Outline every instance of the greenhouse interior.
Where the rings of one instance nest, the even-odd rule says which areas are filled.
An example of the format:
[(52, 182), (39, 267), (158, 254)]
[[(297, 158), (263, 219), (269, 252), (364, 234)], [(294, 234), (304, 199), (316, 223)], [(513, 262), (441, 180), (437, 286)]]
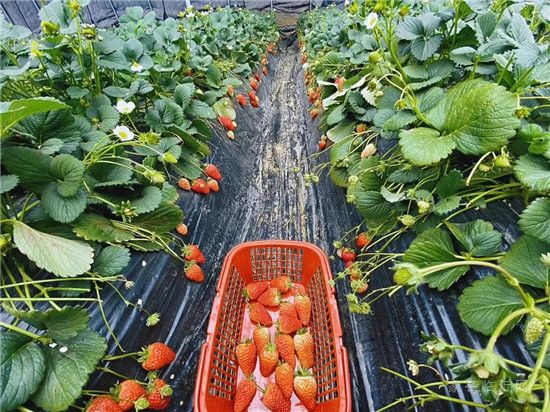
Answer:
[(550, 412), (550, 3), (544, 0), (216, 0), (0, 0), (0, 411), (41, 412), (199, 411), (456, 412), (461, 411)]

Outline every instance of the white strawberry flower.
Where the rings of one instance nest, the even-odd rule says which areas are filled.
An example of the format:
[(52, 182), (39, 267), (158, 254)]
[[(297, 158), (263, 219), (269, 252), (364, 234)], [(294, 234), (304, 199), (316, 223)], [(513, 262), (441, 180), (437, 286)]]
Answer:
[(128, 127), (124, 126), (117, 126), (113, 129), (113, 133), (122, 141), (129, 141), (133, 140), (134, 136), (134, 134)]
[(124, 114), (129, 114), (136, 108), (135, 103), (131, 102), (132, 101), (127, 102), (123, 100), (119, 100), (118, 102), (117, 100), (116, 108), (119, 113)]
[(366, 144), (360, 156), (362, 160), (363, 159), (369, 157), (376, 153), (377, 150), (375, 145), (371, 143), (367, 143), (369, 144)]
[(131, 71), (134, 72), (138, 73), (142, 71), (143, 69), (142, 65), (141, 65), (137, 62), (133, 62), (130, 68)]
[(365, 24), (367, 29), (373, 29), (376, 25), (378, 21), (378, 14), (374, 12), (371, 12), (370, 14), (366, 16), (365, 20)]

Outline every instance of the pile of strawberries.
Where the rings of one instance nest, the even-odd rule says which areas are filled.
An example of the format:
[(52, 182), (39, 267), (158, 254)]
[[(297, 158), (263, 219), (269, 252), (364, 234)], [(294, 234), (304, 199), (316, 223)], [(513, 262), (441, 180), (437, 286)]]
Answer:
[(164, 410), (170, 405), (172, 389), (166, 382), (158, 377), (158, 370), (170, 364), (174, 361), (176, 356), (173, 350), (162, 342), (155, 342), (134, 355), (139, 355), (142, 368), (149, 372), (146, 384), (133, 379), (127, 379), (119, 383), (111, 390), (111, 394), (94, 397), (90, 402), (85, 410), (87, 412), (119, 412), (133, 410)]
[[(368, 283), (357, 261), (357, 253), (353, 248), (341, 246), (337, 250), (337, 255), (345, 262), (346, 271), (349, 275), (349, 279), (353, 290), (357, 293), (361, 294), (366, 292), (368, 288)], [(355, 246), (360, 250), (365, 248), (371, 243), (371, 235), (366, 232), (360, 232), (355, 239)]]
[(188, 179), (181, 177), (178, 182), (178, 187), (183, 190), (189, 191), (190, 190), (197, 193), (201, 194), (206, 195), (212, 192), (219, 192), (219, 182), (222, 178), (221, 174), (215, 165), (211, 164), (206, 164), (203, 170), (204, 175), (206, 176), (206, 181), (204, 178), (200, 178), (194, 179), (191, 183)]
[(191, 245), (193, 244), (185, 246), (182, 250), (182, 256), (186, 262), (185, 269), (185, 276), (190, 280), (200, 283), (204, 282), (204, 273), (200, 265), (204, 264), (206, 260), (205, 256), (197, 245)]
[[(311, 317), (311, 301), (302, 284), (293, 284), (287, 276), (281, 276), (269, 281), (259, 281), (248, 284), (244, 289), (244, 295), (248, 302), (248, 313), (250, 320), (255, 326), (252, 336), (239, 343), (236, 348), (236, 358), (244, 377), (237, 385), (234, 407), (235, 412), (246, 411), (256, 396), (258, 390), (263, 393), (260, 401), (272, 412), (285, 412), (291, 410), (291, 399), (294, 393), (306, 409), (311, 411), (315, 409), (317, 392), (317, 382), (311, 371), (315, 361), (315, 350), (313, 337), (308, 328)], [(264, 388), (259, 387), (253, 375), (257, 369), (265, 382)], [(274, 321), (271, 312), (279, 317)]]

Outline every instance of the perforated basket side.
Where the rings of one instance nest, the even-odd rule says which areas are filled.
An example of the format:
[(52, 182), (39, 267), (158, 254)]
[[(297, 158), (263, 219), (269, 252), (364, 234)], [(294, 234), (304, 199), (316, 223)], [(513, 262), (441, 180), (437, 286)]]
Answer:
[(212, 343), (212, 360), (209, 366), (208, 395), (218, 397), (228, 400), (233, 400), (237, 378), (237, 374), (238, 370), (235, 353), (235, 348), (239, 341), (241, 332), (245, 302), (242, 292), (244, 286), (244, 282), (235, 267), (233, 267), (221, 303), (219, 320), (214, 331)]
[(287, 247), (273, 246), (271, 247), (265, 247), (251, 248), (250, 253), (253, 276), (253, 281), (270, 280), (276, 277), (285, 275), (295, 282), (302, 282), (302, 269), (303, 249), (296, 247)]
[(320, 267), (313, 276), (308, 286), (308, 290), (312, 303), (311, 332), (313, 336), (315, 344), (315, 354), (316, 360), (313, 370), (315, 376), (318, 384), (318, 389), (317, 400), (318, 404), (335, 399), (339, 397), (342, 383), (338, 378), (338, 367), (336, 359), (336, 348), (334, 335), (334, 329), (331, 320), (330, 307)]

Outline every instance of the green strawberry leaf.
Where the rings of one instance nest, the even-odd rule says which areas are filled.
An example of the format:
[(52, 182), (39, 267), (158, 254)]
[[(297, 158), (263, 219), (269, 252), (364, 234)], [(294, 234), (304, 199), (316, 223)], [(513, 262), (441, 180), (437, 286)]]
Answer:
[(69, 108), (69, 106), (62, 102), (51, 97), (35, 97), (37, 98), (22, 99), (13, 101), (6, 105), (6, 108), (0, 112), (0, 139), (7, 135), (8, 130), (22, 120), (34, 114), (47, 111)]
[(74, 232), (79, 236), (89, 241), (106, 242), (123, 242), (128, 241), (134, 237), (133, 233), (129, 231), (116, 226), (117, 222), (95, 213), (85, 213), (78, 218), (74, 223)]
[(350, 120), (346, 120), (338, 124), (332, 128), (327, 131), (327, 137), (333, 142), (338, 142), (344, 139), (353, 135), (355, 126), (355, 122)]
[(549, 268), (545, 265), (541, 259), (542, 254), (550, 253), (550, 244), (542, 242), (532, 237), (524, 235), (517, 240), (512, 246), (510, 250), (502, 257), (500, 265), (522, 283), (538, 288), (544, 289), (550, 284), (549, 273)]
[(519, 222), (520, 228), (525, 234), (533, 237), (541, 241), (550, 242), (550, 197), (540, 197), (532, 202), (523, 212), (520, 217)]
[(546, 192), (550, 191), (550, 161), (542, 156), (531, 154), (521, 155), (515, 164), (514, 169), (515, 173), (519, 181), (524, 185), (537, 192)]
[(60, 195), (55, 183), (49, 183), (43, 191), (41, 199), (42, 200), (41, 205), (43, 209), (51, 218), (60, 223), (69, 223), (74, 221), (85, 209), (87, 205), (87, 193), (85, 190), (81, 190), (71, 197), (64, 197)]
[(481, 220), (477, 220), (461, 224), (455, 224), (447, 222), (447, 226), (450, 231), (469, 255), (475, 257), (486, 257), (499, 251), (502, 243), (502, 235), (499, 231), (495, 230), (492, 224), (486, 221)]
[(6, 193), (10, 191), (16, 187), (18, 185), (19, 181), (19, 177), (16, 175), (4, 175), (0, 176), (0, 194)]
[(32, 397), (33, 404), (47, 411), (64, 411), (77, 399), (82, 395), (82, 388), (87, 382), (91, 373), (95, 370), (96, 366), (105, 353), (106, 347), (105, 340), (97, 332), (87, 329), (82, 331), (74, 338), (58, 341), (55, 347), (45, 347), (44, 351), (47, 359), (45, 375), (39, 388)]
[(91, 99), (90, 104), (86, 111), (87, 117), (94, 124), (96, 124), (99, 130), (105, 132), (111, 131), (118, 123), (120, 118), (120, 114), (112, 104), (109, 98), (106, 95), (102, 94)]
[[(422, 233), (416, 237), (404, 254), (403, 261), (413, 264), (419, 268), (424, 268), (446, 263), (459, 261), (454, 255), (455, 253), (451, 239), (447, 232), (438, 228), (433, 228)], [(437, 289), (441, 291), (447, 289), (468, 271), (468, 267), (463, 266), (445, 269), (428, 275), (426, 279), (429, 286)]]
[(450, 196), (443, 199), (438, 202), (433, 206), (432, 211), (438, 215), (443, 216), (459, 208), (460, 204), (461, 198), (460, 196)]
[(25, 404), (31, 396), (38, 388), (44, 376), (46, 368), (46, 357), (40, 345), (35, 341), (30, 338), (18, 333), (9, 331), (5, 331), (0, 334), (0, 410), (5, 411), (9, 411), (14, 410), (17, 406)]
[(358, 211), (364, 219), (368, 227), (374, 229), (378, 227), (393, 223), (396, 213), (393, 205), (384, 199), (381, 193), (376, 191), (368, 191), (356, 190), (354, 194), (355, 194), (357, 202), (356, 207)]
[[(523, 307), (523, 301), (515, 289), (499, 276), (488, 276), (480, 280), (475, 281), (470, 287), (466, 288), (460, 298), (457, 306), (461, 319), (466, 325), (475, 330), (488, 336), (492, 333), (500, 322), (509, 314), (514, 311)], [(517, 318), (505, 327), (503, 334), (507, 333), (511, 330), (520, 322), (521, 318)]]
[(175, 87), (174, 94), (174, 99), (179, 106), (184, 110), (188, 107), (195, 92), (195, 85), (192, 83), (182, 83)]
[(220, 87), (222, 83), (222, 74), (220, 70), (214, 65), (210, 65), (206, 73), (206, 80), (208, 85), (216, 89)]
[(155, 232), (156, 234), (160, 234), (168, 232), (174, 229), (183, 219), (183, 213), (180, 207), (176, 206), (177, 205), (163, 203), (157, 209), (152, 212), (140, 215), (133, 219), (133, 224), (141, 228)]
[(100, 250), (97, 254), (91, 269), (92, 271), (104, 276), (110, 276), (119, 274), (130, 262), (130, 252), (127, 248), (120, 246), (114, 246), (107, 246)]
[(445, 198), (454, 195), (461, 189), (465, 186), (465, 181), (460, 171), (453, 169), (447, 173), (442, 176), (439, 180), (436, 186), (436, 192), (441, 198)]
[(150, 212), (156, 209), (160, 205), (162, 198), (162, 192), (158, 187), (154, 186), (148, 186), (143, 189), (140, 197), (131, 201), (131, 205), (136, 208), (136, 213), (140, 214)]
[(4, 309), (13, 316), (40, 330), (47, 330), (46, 335), (56, 341), (70, 339), (76, 337), (78, 333), (86, 329), (90, 318), (87, 311), (80, 307), (75, 307), (67, 306), (60, 309), (62, 310), (53, 309), (49, 309), (45, 311), (35, 310), (31, 310), (27, 311), (14, 309), (10, 306), (4, 304)]
[(82, 186), (84, 171), (84, 166), (83, 162), (68, 154), (62, 154), (54, 157), (50, 165), (50, 174), (54, 177), (57, 191), (60, 196), (69, 197), (76, 195)]
[(154, 131), (163, 131), (173, 125), (180, 125), (184, 119), (184, 114), (182, 109), (174, 100), (165, 98), (154, 101), (154, 108), (148, 111), (145, 116), (145, 120)]
[(206, 103), (202, 101), (194, 99), (190, 104), (186, 110), (186, 114), (196, 117), (200, 118), (209, 119), (213, 119), (217, 117), (213, 109)]
[(218, 117), (223, 116), (230, 117), (233, 121), (236, 117), (236, 113), (232, 100), (227, 97), (224, 97), (217, 101), (212, 107), (214, 111)]
[[(515, 135), (515, 130), (519, 125), (519, 119), (514, 115), (518, 105), (516, 95), (508, 91), (502, 86), (479, 79), (474, 79), (461, 82), (450, 89), (436, 107), (428, 111), (426, 115), (432, 126), (440, 130), (443, 137), (452, 139), (455, 143), (458, 150), (464, 154), (473, 155), (481, 155), (489, 151), (495, 151), (506, 145), (509, 139)], [(431, 147), (425, 146), (425, 151), (432, 151)]]
[(9, 173), (17, 175), (22, 186), (34, 192), (39, 193), (41, 192), (45, 184), (54, 181), (50, 173), (50, 166), (53, 159), (49, 156), (42, 153), (38, 150), (24, 147), (8, 147), (2, 149), (2, 165), (7, 169)]
[(433, 164), (448, 157), (456, 146), (455, 142), (451, 136), (440, 136), (439, 132), (430, 128), (420, 127), (408, 130), (402, 130), (399, 134), (399, 143), (404, 157), (413, 164), (420, 166)]
[(61, 277), (73, 277), (81, 274), (89, 270), (93, 261), (93, 250), (87, 243), (79, 241), (71, 240), (38, 231), (21, 222), (13, 222), (13, 236), (14, 242), (21, 253), (25, 255), (39, 267)]
[[(17, 132), (24, 137), (30, 139), (33, 144), (39, 149), (43, 151), (60, 151), (66, 153), (73, 153), (78, 147), (81, 140), (81, 131), (72, 114), (67, 110), (56, 110), (35, 114), (21, 121), (20, 124), (14, 127)], [(52, 146), (58, 145), (59, 149), (52, 149)]]

